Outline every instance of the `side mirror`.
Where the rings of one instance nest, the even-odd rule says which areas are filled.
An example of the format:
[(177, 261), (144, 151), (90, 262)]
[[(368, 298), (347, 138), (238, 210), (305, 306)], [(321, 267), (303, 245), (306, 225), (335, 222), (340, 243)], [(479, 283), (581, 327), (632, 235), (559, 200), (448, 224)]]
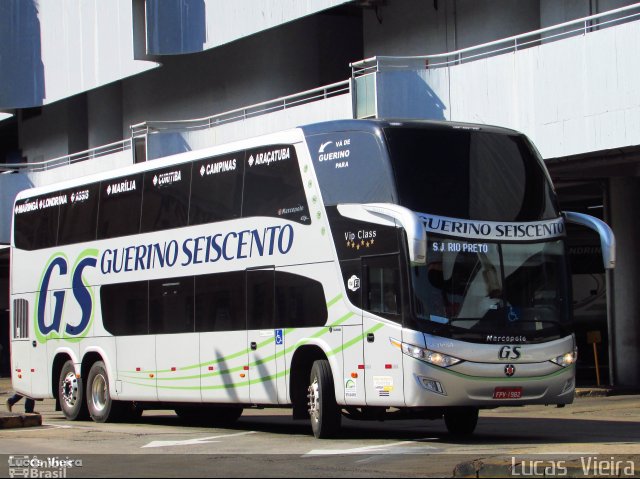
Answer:
[(563, 213), (566, 222), (581, 225), (597, 232), (600, 238), (604, 267), (606, 269), (614, 269), (616, 260), (615, 239), (613, 231), (607, 224), (599, 219), (589, 215), (581, 213), (567, 211)]

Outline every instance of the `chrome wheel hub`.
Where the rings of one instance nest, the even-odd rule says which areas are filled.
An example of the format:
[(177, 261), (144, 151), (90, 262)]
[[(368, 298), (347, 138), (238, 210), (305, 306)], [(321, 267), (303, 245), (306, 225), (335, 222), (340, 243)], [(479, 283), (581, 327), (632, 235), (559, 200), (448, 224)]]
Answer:
[(62, 388), (62, 398), (64, 402), (68, 407), (73, 408), (76, 404), (78, 400), (79, 389), (78, 384), (78, 379), (74, 372), (69, 372), (65, 377), (62, 383), (61, 390)]
[(308, 388), (308, 410), (312, 420), (317, 421), (319, 420), (320, 410), (320, 399), (318, 382), (317, 377)]
[(108, 396), (108, 392), (107, 383), (105, 377), (101, 374), (97, 374), (93, 379), (91, 386), (91, 399), (93, 407), (96, 411), (100, 411), (104, 410), (107, 404)]

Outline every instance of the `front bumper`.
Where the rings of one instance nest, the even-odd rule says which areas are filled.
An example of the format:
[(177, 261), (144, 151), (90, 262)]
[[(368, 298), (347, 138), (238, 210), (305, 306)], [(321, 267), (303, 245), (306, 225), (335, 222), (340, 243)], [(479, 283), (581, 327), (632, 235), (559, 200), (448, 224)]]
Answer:
[[(550, 362), (510, 364), (500, 363), (475, 363), (467, 362), (448, 368), (442, 368), (405, 356), (405, 377), (405, 399), (407, 407), (434, 407), (467, 406), (485, 407), (514, 406), (533, 404), (569, 404), (573, 402), (575, 391), (575, 366), (561, 367)], [(519, 398), (508, 398), (511, 391), (518, 391)], [(513, 368), (512, 376), (506, 376), (509, 365)]]

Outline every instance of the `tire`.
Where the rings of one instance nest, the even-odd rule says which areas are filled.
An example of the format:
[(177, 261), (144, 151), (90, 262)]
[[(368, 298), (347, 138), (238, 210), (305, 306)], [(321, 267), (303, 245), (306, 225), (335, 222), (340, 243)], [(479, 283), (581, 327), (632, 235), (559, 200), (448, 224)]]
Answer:
[(316, 360), (313, 365), (310, 376), (308, 391), (308, 406), (311, 424), (314, 436), (320, 439), (334, 437), (340, 429), (341, 423), (341, 411), (336, 402), (334, 384), (330, 366), (328, 360)]
[(109, 378), (103, 361), (97, 361), (92, 365), (87, 378), (87, 386), (86, 390), (87, 404), (89, 414), (94, 421), (100, 423), (119, 421), (123, 418), (124, 408), (124, 404), (114, 400), (111, 397), (109, 386)]
[(216, 427), (223, 427), (232, 425), (239, 419), (243, 412), (243, 408), (232, 406), (186, 406), (175, 408), (176, 414), (184, 421), (190, 424), (206, 425)]
[(84, 420), (88, 418), (88, 412), (85, 400), (84, 389), (82, 378), (77, 376), (73, 362), (69, 360), (64, 363), (60, 373), (58, 389), (58, 399), (62, 412), (67, 420)]
[(447, 429), (452, 436), (463, 437), (473, 434), (477, 425), (479, 413), (478, 408), (472, 407), (455, 407), (447, 410), (444, 414), (444, 418)]

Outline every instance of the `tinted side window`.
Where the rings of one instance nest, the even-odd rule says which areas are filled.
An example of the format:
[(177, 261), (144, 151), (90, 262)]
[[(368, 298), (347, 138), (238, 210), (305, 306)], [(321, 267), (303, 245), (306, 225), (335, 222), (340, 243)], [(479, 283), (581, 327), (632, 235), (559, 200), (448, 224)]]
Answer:
[(193, 318), (194, 308), (194, 280), (192, 275), (188, 277), (172, 278), (149, 281), (149, 334), (161, 334), (194, 332), (194, 322)]
[(325, 326), (328, 316), (326, 301), (323, 288), (321, 283), (312, 279), (291, 273), (277, 272), (275, 292), (276, 298), (276, 326), (281, 327), (300, 327)]
[(56, 245), (58, 223), (59, 205), (67, 202), (68, 198), (64, 194), (58, 193), (54, 193), (47, 195), (24, 200), (16, 203), (14, 214), (14, 225), (15, 231), (14, 235), (15, 245), (17, 248), (29, 250), (51, 247)]
[(100, 294), (103, 323), (106, 330), (114, 336), (141, 335), (148, 334), (148, 281), (143, 281), (136, 282), (105, 285), (100, 288)]
[(146, 172), (144, 176), (143, 201), (141, 225), (141, 233), (186, 226), (188, 221), (189, 201), (189, 194), (191, 179), (191, 163), (166, 169)]
[(142, 192), (142, 173), (132, 176), (103, 181), (101, 185), (97, 239), (104, 239), (139, 233)]
[(246, 280), (247, 314), (247, 329), (251, 330), (268, 329), (273, 329), (275, 325), (274, 322), (274, 270), (251, 270), (247, 272)]
[(193, 225), (236, 218), (240, 217), (241, 211), (244, 159), (244, 151), (231, 154), (207, 159), (193, 163), (193, 174), (191, 192), (191, 201), (189, 217), (189, 224)]
[(65, 193), (69, 199), (69, 203), (60, 206), (60, 214), (58, 238), (58, 244), (62, 245), (95, 240), (96, 234), (96, 229), (98, 209), (99, 189), (100, 184), (96, 183), (79, 188), (69, 190)]
[(271, 146), (248, 150), (245, 170), (245, 177), (242, 215), (245, 217), (258, 216), (280, 217), (300, 223), (307, 224), (311, 221), (294, 145), (271, 145)]
[(388, 255), (390, 256), (372, 257), (363, 259), (363, 263), (365, 271), (364, 309), (382, 316), (397, 322), (401, 322), (401, 286), (399, 264), (397, 255)]
[(245, 276), (244, 271), (236, 272), (198, 276), (195, 277), (195, 320), (197, 332), (226, 331), (236, 331), (245, 330), (246, 326), (244, 289), (245, 285)]

